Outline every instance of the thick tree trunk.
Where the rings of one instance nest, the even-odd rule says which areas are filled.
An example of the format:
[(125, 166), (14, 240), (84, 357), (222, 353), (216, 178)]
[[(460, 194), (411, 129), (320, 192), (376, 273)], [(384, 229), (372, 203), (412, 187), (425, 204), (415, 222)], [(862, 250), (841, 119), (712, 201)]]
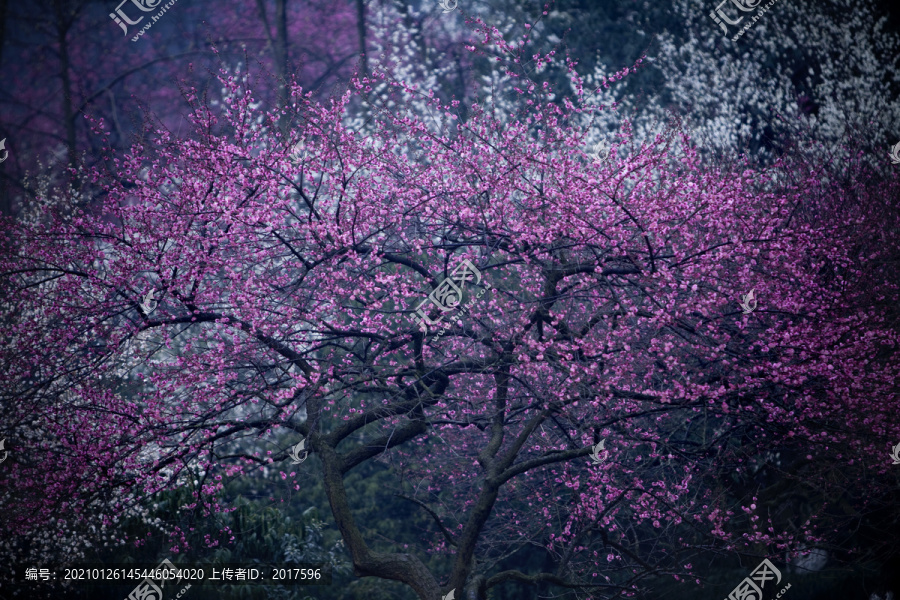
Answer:
[(313, 436), (313, 445), (322, 460), (324, 476), (324, 486), (335, 520), (352, 559), (355, 575), (360, 576), (374, 576), (403, 582), (412, 587), (422, 600), (439, 600), (441, 596), (439, 584), (426, 566), (414, 555), (398, 553), (388, 554), (376, 552), (370, 550), (356, 524), (346, 496), (341, 466), (342, 460), (319, 436)]
[(466, 587), (462, 600), (487, 600), (487, 580), (484, 576), (480, 574), (473, 577), (469, 584)]

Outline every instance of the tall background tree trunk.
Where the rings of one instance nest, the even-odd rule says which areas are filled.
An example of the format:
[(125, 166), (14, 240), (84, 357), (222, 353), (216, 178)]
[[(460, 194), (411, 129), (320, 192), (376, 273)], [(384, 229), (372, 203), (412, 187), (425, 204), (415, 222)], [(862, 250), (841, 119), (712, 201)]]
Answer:
[(68, 155), (68, 163), (70, 167), (75, 166), (76, 154), (76, 142), (75, 119), (72, 103), (72, 86), (70, 72), (70, 64), (67, 35), (72, 23), (73, 18), (71, 14), (67, 15), (65, 11), (67, 3), (57, 0), (55, 6), (57, 33), (57, 40), (59, 45), (60, 61), (60, 72), (63, 88), (63, 113)]
[[(281, 114), (289, 101), (289, 84), (287, 75), (288, 69), (288, 41), (286, 7), (286, 0), (275, 0), (274, 19), (274, 36), (268, 18), (264, 0), (257, 0), (257, 5), (263, 25), (272, 53), (275, 75), (278, 81), (277, 88), (277, 105)], [(282, 129), (288, 124), (282, 113), (279, 118), (279, 124)]]
[(364, 0), (356, 0), (357, 16), (357, 26), (361, 56), (361, 72), (362, 76), (367, 76), (366, 37), (365, 12), (365, 7)]

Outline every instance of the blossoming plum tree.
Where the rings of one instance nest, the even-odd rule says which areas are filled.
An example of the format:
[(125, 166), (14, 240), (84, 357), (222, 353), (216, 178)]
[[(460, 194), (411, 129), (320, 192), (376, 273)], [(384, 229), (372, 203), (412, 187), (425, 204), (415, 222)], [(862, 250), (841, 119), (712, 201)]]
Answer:
[[(650, 576), (690, 577), (699, 549), (774, 555), (819, 540), (846, 521), (824, 507), (863, 474), (874, 497), (888, 489), (886, 449), (900, 434), (895, 421), (898, 334), (887, 305), (898, 301), (897, 280), (888, 269), (897, 252), (897, 214), (884, 206), (897, 190), (896, 177), (855, 187), (852, 196), (812, 173), (790, 186), (767, 170), (703, 168), (687, 137), (672, 131), (644, 144), (618, 144), (605, 161), (587, 156), (584, 131), (569, 125), (579, 109), (547, 101), (550, 90), (521, 78), (514, 84), (522, 102), (515, 121), (502, 121), (476, 101), (461, 122), (455, 103), (446, 105), (376, 68), (324, 106), (294, 87), (291, 108), (300, 119), (289, 139), (278, 133), (279, 114), (259, 115), (245, 80), (222, 75), (228, 101), (216, 111), (191, 92), (193, 132), (178, 139), (165, 130), (108, 163), (124, 182), (96, 169), (95, 182), (107, 190), (98, 208), (3, 225), (2, 286), (3, 435), (13, 456), (1, 472), (6, 533), (28, 533), (54, 517), (112, 527), (118, 514), (162, 491), (197, 480), (192, 508), (209, 514), (228, 509), (216, 499), (224, 479), (287, 459), (290, 445), (305, 438), (357, 575), (399, 580), (428, 600), (455, 588), (459, 597), (482, 599), (496, 586), (527, 583), (594, 599), (635, 591)], [(345, 484), (349, 472), (374, 458), (388, 462), (396, 476), (396, 492), (432, 519), (435, 530), (416, 547), (385, 552), (356, 518)], [(477, 265), (483, 280), (468, 283), (467, 295), (492, 287), (464, 316), (446, 314), (453, 327), (437, 340), (414, 325), (414, 309), (464, 258)], [(378, 109), (366, 139), (345, 124), (345, 107), (380, 84), (392, 88), (395, 109)], [(544, 556), (542, 569), (509, 566), (536, 546)], [(422, 560), (428, 551), (446, 557), (444, 570), (433, 573)], [(760, 304), (746, 315), (737, 300), (753, 288)], [(610, 455), (598, 465), (587, 458), (601, 439)], [(430, 114), (401, 110), (409, 97), (422, 99)], [(270, 455), (262, 443), (276, 436), (292, 440)], [(514, 70), (518, 47), (496, 39)], [(140, 301), (153, 288), (159, 305), (148, 315)]]

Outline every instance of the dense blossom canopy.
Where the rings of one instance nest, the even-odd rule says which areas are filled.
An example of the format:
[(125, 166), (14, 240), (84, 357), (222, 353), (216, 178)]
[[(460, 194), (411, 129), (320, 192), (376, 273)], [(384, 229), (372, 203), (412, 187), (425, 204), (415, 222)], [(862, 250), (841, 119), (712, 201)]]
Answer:
[[(878, 499), (890, 442), (900, 438), (894, 416), (897, 397), (897, 248), (896, 177), (840, 182), (780, 161), (771, 169), (704, 167), (687, 134), (673, 127), (642, 144), (623, 128), (605, 157), (589, 156), (588, 133), (573, 125), (587, 110), (548, 100), (551, 89), (531, 81), (511, 83), (520, 98), (517, 116), (498, 118), (491, 104), (475, 101), (462, 121), (457, 101), (448, 104), (376, 67), (337, 99), (321, 104), (297, 86), (284, 113), (260, 113), (246, 78), (223, 73), (224, 105), (214, 109), (190, 89), (192, 132), (179, 136), (160, 129), (91, 176), (107, 192), (98, 206), (63, 210), (38, 221), (3, 224), (3, 413), (18, 456), (3, 473), (8, 532), (24, 532), (52, 518), (78, 519), (102, 509), (106, 526), (135, 501), (198, 478), (194, 501), (207, 514), (228, 509), (216, 499), (225, 479), (286, 459), (290, 445), (306, 438), (357, 573), (401, 580), (426, 599), (452, 588), (479, 594), (506, 581), (548, 582), (598, 598), (631, 589), (650, 572), (687, 576), (695, 547), (778, 554), (816, 540), (851, 517), (827, 510), (830, 501), (864, 476)], [(427, 512), (437, 527), (421, 546), (403, 553), (375, 552), (354, 518), (343, 480), (353, 468), (377, 457), (394, 470), (398, 494), (414, 483), (410, 506)], [(467, 311), (444, 315), (449, 327), (439, 338), (418, 329), (415, 310), (466, 259), (481, 273), (464, 286)], [(536, 541), (551, 560), (552, 572), (495, 569), (502, 558)], [(347, 106), (367, 99), (375, 88), (391, 100), (373, 104), (365, 135), (347, 125)], [(420, 559), (425, 550), (447, 555), (448, 577), (438, 578)], [(517, 49), (485, 26), (482, 33), (518, 62)], [(776, 477), (806, 491), (803, 502), (772, 483)], [(599, 465), (590, 461), (591, 447), (603, 439), (609, 453)], [(739, 303), (752, 289), (758, 305), (748, 312)], [(150, 312), (140, 305), (152, 289), (159, 304)]]

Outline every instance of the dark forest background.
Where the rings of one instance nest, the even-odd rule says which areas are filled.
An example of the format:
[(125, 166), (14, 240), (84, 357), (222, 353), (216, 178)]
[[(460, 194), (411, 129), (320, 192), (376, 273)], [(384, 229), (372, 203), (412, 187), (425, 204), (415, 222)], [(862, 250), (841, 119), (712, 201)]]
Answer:
[[(33, 219), (42, 210), (35, 202), (49, 190), (73, 186), (76, 206), (89, 206), (99, 194), (78, 178), (112, 151), (123, 152), (144, 140), (151, 124), (179, 133), (187, 107), (183, 92), (192, 87), (214, 103), (218, 93), (214, 73), (223, 68), (251, 75), (264, 111), (283, 106), (286, 80), (294, 78), (319, 100), (341, 91), (355, 71), (365, 72), (390, 47), (392, 30), (405, 27), (413, 42), (400, 53), (410, 72), (432, 73), (435, 94), (468, 102), (493, 74), (490, 61), (466, 54), (464, 13), (502, 24), (533, 23), (546, 48), (557, 47), (576, 61), (581, 75), (620, 70), (645, 56), (648, 63), (610, 94), (636, 126), (650, 128), (674, 115), (695, 137), (712, 165), (745, 153), (762, 166), (787, 155), (815, 159), (816, 152), (840, 153), (848, 139), (857, 138), (881, 162), (900, 137), (900, 81), (897, 70), (900, 12), (892, 2), (779, 1), (738, 43), (728, 42), (708, 16), (714, 0), (557, 0), (543, 18), (543, 3), (512, 0), (459, 0), (459, 11), (443, 14), (436, 2), (397, 0), (267, 0), (220, 1), (180, 0), (136, 43), (108, 18), (115, 0), (0, 2), (0, 134), (10, 155), (0, 167), (0, 212), (16, 219)], [(268, 468), (229, 483), (221, 497), (235, 511), (206, 519), (177, 508), (189, 498), (183, 490), (164, 492), (147, 504), (144, 516), (120, 524), (129, 537), (147, 539), (141, 548), (111, 549), (96, 540), (85, 558), (103, 564), (130, 562), (152, 565), (169, 554), (167, 532), (178, 526), (195, 550), (171, 558), (178, 566), (212, 566), (225, 563), (324, 563), (333, 570), (334, 583), (327, 587), (194, 586), (187, 599), (410, 600), (416, 596), (406, 586), (379, 579), (354, 577), (318, 476), (318, 458), (314, 455), (301, 466)], [(900, 594), (900, 523), (881, 515), (871, 515), (871, 526), (845, 532), (846, 539), (888, 541), (893, 550), (859, 560), (838, 550), (781, 565), (792, 586), (790, 600), (885, 599), (889, 590)], [(434, 532), (433, 521), (412, 502), (386, 491), (389, 465), (375, 462), (361, 464), (347, 477), (349, 499), (365, 529), (394, 532), (392, 538), (373, 542), (390, 551)], [(647, 598), (722, 598), (757, 564), (719, 555), (698, 566), (705, 587), (660, 576)], [(552, 586), (501, 586), (490, 592), (493, 600), (552, 596)], [(64, 597), (102, 600), (125, 597), (131, 587), (69, 590)], [(235, 543), (214, 549), (204, 548), (203, 539), (228, 527)], [(281, 471), (308, 473), (299, 489), (284, 493)], [(541, 566), (541, 551), (509, 557), (510, 567)], [(102, 119), (112, 130), (106, 141), (91, 133), (91, 122)], [(850, 32), (852, 52), (836, 44), (841, 32)], [(547, 76), (564, 89), (565, 72), (558, 68)], [(9, 586), (0, 596), (14, 598)]]

